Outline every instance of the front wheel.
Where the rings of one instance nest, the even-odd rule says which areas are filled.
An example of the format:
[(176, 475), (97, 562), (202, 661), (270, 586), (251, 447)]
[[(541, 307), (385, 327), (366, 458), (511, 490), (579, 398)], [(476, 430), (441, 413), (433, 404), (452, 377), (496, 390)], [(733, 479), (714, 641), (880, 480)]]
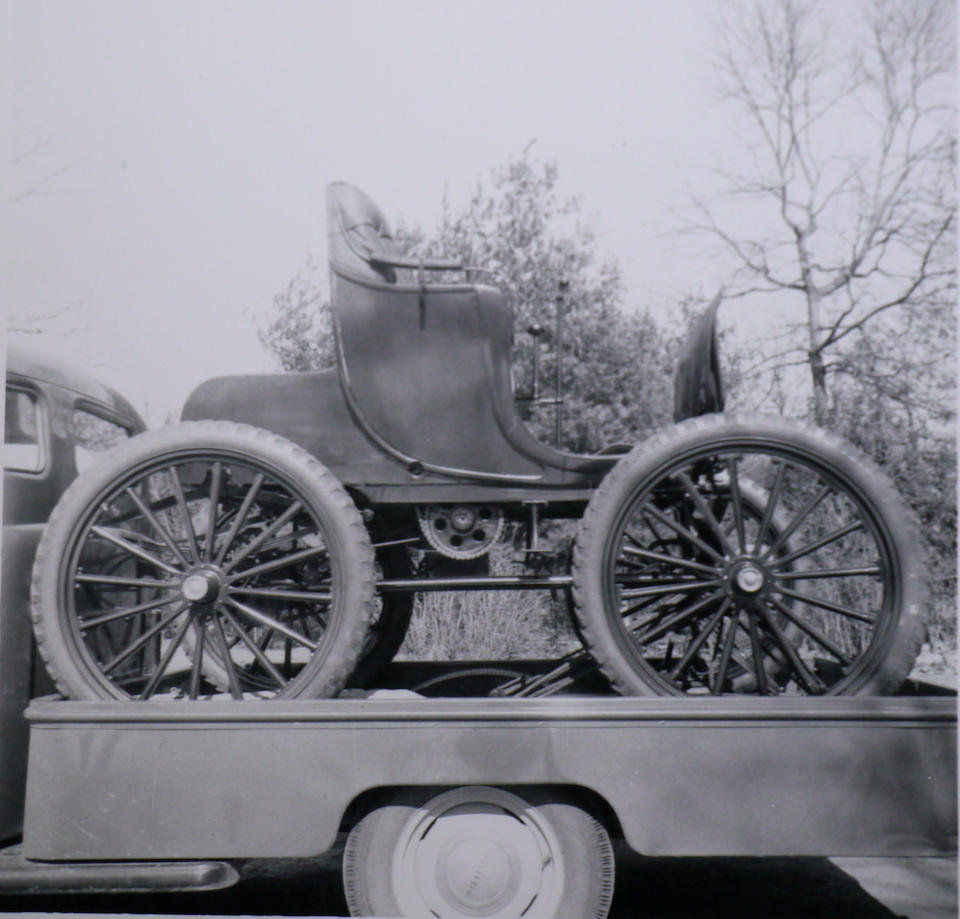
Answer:
[(132, 438), (73, 483), (55, 509), (38, 548), (33, 579), (32, 609), (39, 650), (62, 693), (76, 699), (210, 698), (225, 692), (235, 699), (333, 696), (343, 687), (359, 655), (371, 616), (374, 590), (373, 552), (361, 517), (344, 489), (318, 461), (290, 442), (267, 431), (227, 422), (201, 421), (171, 426)]
[(592, 919), (607, 916), (612, 896), (614, 865), (609, 839), (602, 825), (577, 805), (543, 791), (524, 790), (522, 794), (488, 786), (470, 786), (437, 793), (417, 789), (398, 792), (368, 814), (351, 830), (344, 852), (343, 871), (346, 896), (352, 916), (433, 916), (451, 919), (486, 916), (502, 919)]
[(880, 694), (894, 691), (909, 674), (923, 638), (927, 599), (919, 536), (910, 511), (883, 474), (836, 437), (781, 418), (758, 415), (715, 415), (687, 420), (655, 436), (622, 459), (598, 489), (581, 523), (574, 558), (574, 598), (585, 643), (615, 688), (625, 694)]

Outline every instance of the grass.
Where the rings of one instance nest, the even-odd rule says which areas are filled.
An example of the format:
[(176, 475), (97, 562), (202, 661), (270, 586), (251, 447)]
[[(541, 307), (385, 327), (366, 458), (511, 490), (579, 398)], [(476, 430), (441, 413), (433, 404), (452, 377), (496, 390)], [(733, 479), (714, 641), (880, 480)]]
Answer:
[[(429, 661), (508, 660), (558, 658), (581, 645), (571, 623), (571, 612), (566, 591), (513, 591), (427, 592), (418, 595), (408, 633), (396, 659)], [(957, 669), (957, 629), (954, 591), (955, 581), (934, 584), (927, 640), (918, 659), (917, 670), (925, 674), (955, 674)], [(491, 552), (491, 572), (503, 574), (519, 572), (515, 547), (501, 542)]]
[[(397, 660), (515, 660), (559, 657), (581, 645), (573, 629), (566, 591), (559, 590), (427, 592), (418, 595), (409, 629)], [(492, 574), (518, 574), (524, 571), (518, 546), (523, 545), (523, 532), (513, 532), (512, 537), (496, 544), (490, 552), (490, 570)]]
[(569, 621), (562, 592), (556, 592), (556, 599), (545, 591), (484, 591), (480, 592), (441, 592), (421, 594), (418, 598), (406, 638), (398, 656), (400, 660), (505, 660), (557, 658), (580, 645)]

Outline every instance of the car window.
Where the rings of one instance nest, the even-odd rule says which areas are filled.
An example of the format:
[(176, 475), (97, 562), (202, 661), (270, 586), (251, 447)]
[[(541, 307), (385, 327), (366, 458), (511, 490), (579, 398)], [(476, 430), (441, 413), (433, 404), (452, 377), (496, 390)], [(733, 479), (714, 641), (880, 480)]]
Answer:
[(83, 409), (77, 408), (73, 410), (71, 421), (71, 438), (76, 446), (76, 463), (78, 471), (82, 471), (90, 465), (98, 454), (109, 449), (131, 436), (129, 430), (122, 426)]
[(39, 472), (44, 468), (44, 458), (40, 435), (40, 425), (37, 401), (34, 395), (23, 390), (7, 389), (5, 400), (4, 468), (18, 471)]

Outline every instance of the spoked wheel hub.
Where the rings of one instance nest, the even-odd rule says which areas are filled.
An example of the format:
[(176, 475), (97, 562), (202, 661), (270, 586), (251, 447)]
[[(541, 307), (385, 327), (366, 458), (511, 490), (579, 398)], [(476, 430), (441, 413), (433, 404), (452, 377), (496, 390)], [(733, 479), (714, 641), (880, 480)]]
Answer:
[(752, 597), (761, 593), (770, 581), (769, 575), (761, 564), (756, 560), (749, 558), (737, 560), (728, 566), (723, 575), (725, 589), (730, 597)]
[(221, 598), (226, 579), (218, 568), (205, 566), (190, 571), (184, 578), (180, 585), (180, 591), (183, 599), (192, 604), (199, 607), (212, 604)]

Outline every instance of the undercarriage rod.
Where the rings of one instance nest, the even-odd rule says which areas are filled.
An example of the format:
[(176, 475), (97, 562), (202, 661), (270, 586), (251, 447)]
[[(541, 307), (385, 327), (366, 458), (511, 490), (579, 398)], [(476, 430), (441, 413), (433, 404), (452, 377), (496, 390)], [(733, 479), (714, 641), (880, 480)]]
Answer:
[(464, 590), (517, 590), (565, 588), (572, 585), (573, 578), (569, 575), (551, 575), (549, 576), (489, 576), (467, 577), (425, 578), (385, 578), (377, 582), (377, 589), (383, 591), (441, 591)]

